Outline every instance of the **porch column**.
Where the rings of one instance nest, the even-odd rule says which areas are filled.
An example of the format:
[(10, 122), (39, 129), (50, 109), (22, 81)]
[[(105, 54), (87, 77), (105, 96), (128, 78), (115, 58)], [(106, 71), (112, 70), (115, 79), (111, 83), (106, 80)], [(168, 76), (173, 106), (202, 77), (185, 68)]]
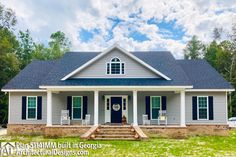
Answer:
[(98, 125), (98, 117), (99, 119), (98, 114), (98, 110), (99, 112), (98, 108), (99, 96), (99, 92), (98, 91), (94, 91), (94, 125)]
[(186, 126), (185, 121), (185, 92), (183, 89), (180, 93), (180, 126), (185, 127)]
[(137, 118), (137, 92), (135, 89), (133, 92), (133, 125), (136, 126), (138, 125)]
[(47, 91), (47, 126), (52, 126), (52, 92), (51, 91)]

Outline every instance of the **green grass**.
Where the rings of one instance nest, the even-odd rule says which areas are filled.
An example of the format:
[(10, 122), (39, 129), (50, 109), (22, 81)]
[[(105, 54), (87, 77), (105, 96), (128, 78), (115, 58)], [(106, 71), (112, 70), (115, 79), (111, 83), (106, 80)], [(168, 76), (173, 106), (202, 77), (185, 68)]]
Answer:
[(25, 143), (40, 141), (41, 142), (49, 141), (54, 142), (67, 142), (76, 143), (83, 142), (93, 144), (97, 143), (102, 144), (102, 148), (96, 149), (95, 150), (91, 149), (87, 149), (89, 152), (89, 156), (198, 156), (196, 157), (203, 156), (236, 156), (236, 131), (231, 131), (229, 137), (211, 136), (201, 136), (193, 137), (186, 139), (174, 139), (156, 138), (152, 138), (146, 141), (83, 141), (77, 137), (69, 138), (45, 138), (41, 136), (6, 136), (0, 137), (0, 141), (19, 141)]

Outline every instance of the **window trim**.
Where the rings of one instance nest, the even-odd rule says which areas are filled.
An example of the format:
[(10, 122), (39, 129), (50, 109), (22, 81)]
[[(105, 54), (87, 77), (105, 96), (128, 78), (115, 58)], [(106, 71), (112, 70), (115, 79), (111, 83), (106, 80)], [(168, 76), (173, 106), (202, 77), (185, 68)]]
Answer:
[[(197, 96), (197, 120), (209, 120), (209, 99), (208, 101), (209, 97), (210, 96)], [(207, 99), (207, 108), (206, 106), (207, 110), (207, 118), (205, 119), (199, 118), (199, 98), (201, 97), (206, 97)]]
[(155, 119), (152, 118), (152, 98), (155, 97), (159, 97), (160, 99), (160, 110), (158, 111), (162, 110), (162, 96), (150, 96), (150, 119), (153, 120), (158, 120), (158, 117)]
[[(112, 57), (109, 62), (106, 62), (106, 75), (117, 75), (115, 76), (120, 75), (125, 75), (125, 70), (126, 72), (125, 67), (125, 62), (122, 62), (120, 58), (115, 56), (116, 57)], [(120, 65), (120, 73), (118, 74), (112, 74), (111, 71), (112, 73), (111, 69), (112, 65), (111, 67), (112, 63), (119, 63)], [(117, 62), (111, 61), (115, 58), (119, 59), (119, 62)], [(124, 64), (124, 73), (122, 73), (122, 64)], [(109, 74), (107, 70), (108, 68), (108, 64), (109, 66)]]
[[(71, 117), (72, 115), (72, 120), (82, 120), (83, 114), (83, 96), (72, 96), (72, 110)], [(73, 101), (74, 97), (80, 97), (81, 99), (81, 117), (79, 118), (74, 118), (73, 116), (73, 112), (74, 108), (73, 105), (74, 107)]]
[[(38, 108), (37, 110), (38, 107), (38, 103), (37, 105), (38, 101), (38, 97), (36, 96), (26, 96), (27, 100), (26, 98), (26, 120), (37, 120), (37, 114)], [(35, 114), (35, 118), (28, 118), (28, 107), (29, 109), (28, 104), (28, 98), (30, 98), (31, 97), (36, 98), (36, 108), (35, 106), (36, 111)], [(31, 106), (30, 108), (32, 108)]]

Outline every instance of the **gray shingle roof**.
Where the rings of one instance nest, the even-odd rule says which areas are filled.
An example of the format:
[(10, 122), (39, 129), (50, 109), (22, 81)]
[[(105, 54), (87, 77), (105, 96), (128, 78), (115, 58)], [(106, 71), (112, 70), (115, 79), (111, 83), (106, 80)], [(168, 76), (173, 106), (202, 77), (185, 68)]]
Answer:
[(143, 79), (139, 78), (135, 79), (95, 79), (68, 79), (64, 81), (61, 81), (62, 78), (82, 65), (99, 54), (99, 52), (67, 52), (60, 60), (54, 61), (35, 61), (30, 64), (6, 85), (2, 89), (38, 89), (39, 85), (58, 86), (66, 85), (68, 86), (79, 85), (88, 86), (90, 85), (95, 86), (102, 85), (106, 86), (110, 85), (117, 86), (121, 85), (134, 86), (167, 86), (192, 85), (196, 88), (207, 89), (227, 89), (233, 87), (219, 75), (207, 62), (203, 61), (197, 61), (175, 60), (170, 52), (162, 51), (157, 52), (132, 52), (135, 56), (147, 63), (151, 66), (167, 76), (172, 79), (169, 81), (162, 79), (157, 79), (153, 78), (147, 79)]
[(51, 61), (37, 61), (37, 60), (32, 62), (28, 65), (21, 71), (2, 88), (5, 89), (38, 89), (42, 81), (48, 74), (51, 69), (56, 65), (58, 61), (57, 60)]
[(231, 85), (214, 69), (207, 61), (203, 60), (177, 60), (178, 64), (181, 65), (182, 68), (185, 72), (190, 80), (192, 84), (195, 89), (233, 89), (232, 85)]

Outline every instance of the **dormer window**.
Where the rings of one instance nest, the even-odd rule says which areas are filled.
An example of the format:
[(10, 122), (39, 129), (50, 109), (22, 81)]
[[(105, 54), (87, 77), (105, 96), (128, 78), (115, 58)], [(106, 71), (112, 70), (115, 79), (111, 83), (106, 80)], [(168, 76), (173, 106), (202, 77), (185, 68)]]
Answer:
[(107, 74), (117, 75), (122, 74), (124, 74), (124, 63), (122, 63), (120, 59), (116, 57), (114, 58), (112, 58), (110, 62), (107, 63)]

